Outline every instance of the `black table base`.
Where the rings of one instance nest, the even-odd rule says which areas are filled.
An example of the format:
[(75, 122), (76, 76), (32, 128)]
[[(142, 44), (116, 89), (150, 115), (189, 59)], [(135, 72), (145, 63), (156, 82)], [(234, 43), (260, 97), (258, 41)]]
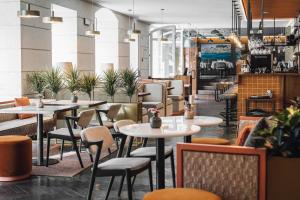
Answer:
[[(44, 157), (43, 162), (38, 162), (38, 160), (37, 159), (33, 159), (32, 162), (33, 166), (45, 166), (46, 164), (46, 157), (45, 159)], [(48, 165), (53, 165), (59, 163), (59, 160), (55, 159), (50, 159), (49, 157)]]
[(157, 189), (164, 189), (165, 187), (165, 159), (164, 155), (165, 149), (165, 139), (163, 138), (157, 138), (156, 141), (156, 162), (157, 160), (156, 167), (156, 171), (157, 177), (156, 181), (157, 181), (156, 185)]

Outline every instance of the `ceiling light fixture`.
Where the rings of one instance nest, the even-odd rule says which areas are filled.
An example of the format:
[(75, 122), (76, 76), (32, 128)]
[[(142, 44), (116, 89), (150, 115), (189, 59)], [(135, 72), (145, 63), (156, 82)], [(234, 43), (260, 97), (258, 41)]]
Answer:
[(31, 10), (31, 6), (28, 2), (28, 4), (26, 4), (26, 8), (25, 10), (21, 10), (17, 12), (18, 17), (23, 18), (36, 18), (40, 17), (40, 11), (36, 10)]
[(51, 3), (51, 10), (50, 8), (51, 15), (48, 17), (43, 17), (43, 23), (48, 23), (52, 24), (61, 23), (63, 22), (63, 18), (61, 17), (55, 16), (54, 13), (53, 6)]
[(132, 34), (140, 35), (141, 33), (141, 31), (137, 29), (136, 28), (135, 10), (135, 5), (134, 0), (132, 0), (132, 6), (133, 18), (132, 16), (133, 20), (132, 29)]
[[(161, 31), (161, 35), (160, 40), (161, 42), (165, 42), (168, 41), (168, 38), (165, 38), (163, 34), (163, 28)], [(165, 9), (162, 8), (161, 11), (161, 24), (165, 23), (164, 22), (164, 13)]]
[[(127, 36), (124, 40), (124, 42), (129, 43), (129, 42), (133, 42), (136, 40), (133, 38), (132, 31), (130, 24), (131, 26), (131, 17), (129, 14), (129, 26), (127, 27), (129, 27), (127, 32)], [(127, 11), (131, 12), (133, 10), (130, 9)]]
[[(100, 31), (97, 30), (97, 19), (95, 16), (93, 23), (93, 29), (91, 30), (86, 31), (85, 34), (87, 36), (96, 37), (100, 35)], [(93, 0), (92, 1), (92, 13), (94, 9), (93, 8), (94, 3)]]

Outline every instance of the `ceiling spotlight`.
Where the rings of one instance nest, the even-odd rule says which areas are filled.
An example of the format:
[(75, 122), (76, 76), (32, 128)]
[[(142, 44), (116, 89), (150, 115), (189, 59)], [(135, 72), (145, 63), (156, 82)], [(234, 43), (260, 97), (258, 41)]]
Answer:
[(29, 2), (27, 5), (26, 3), (26, 8), (25, 10), (21, 10), (17, 12), (18, 17), (23, 18), (36, 18), (40, 17), (40, 11), (36, 10), (31, 10)]
[(48, 17), (43, 17), (43, 23), (49, 23), (53, 24), (57, 23), (61, 23), (63, 22), (63, 18), (62, 17), (58, 17), (54, 15), (53, 7), (51, 3), (51, 15)]

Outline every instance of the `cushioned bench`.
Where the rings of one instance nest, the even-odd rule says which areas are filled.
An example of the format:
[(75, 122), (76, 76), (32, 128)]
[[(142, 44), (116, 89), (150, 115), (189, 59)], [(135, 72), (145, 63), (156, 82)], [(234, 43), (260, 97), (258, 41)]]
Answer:
[[(33, 117), (28, 118), (24, 119), (19, 119), (17, 114), (0, 114), (0, 135), (9, 135), (13, 134), (18, 135), (26, 135), (31, 136), (36, 134), (37, 124), (36, 125), (37, 120), (35, 116)], [(52, 128), (56, 126), (56, 121), (53, 117), (49, 117), (45, 116), (44, 119), (44, 128), (45, 132), (47, 132), (54, 129)], [(8, 108), (10, 107), (14, 107), (15, 103), (13, 102), (9, 102), (11, 103), (0, 104), (0, 109)]]

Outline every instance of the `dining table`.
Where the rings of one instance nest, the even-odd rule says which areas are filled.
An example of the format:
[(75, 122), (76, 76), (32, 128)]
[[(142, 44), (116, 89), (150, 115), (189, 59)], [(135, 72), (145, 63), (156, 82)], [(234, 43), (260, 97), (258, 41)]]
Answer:
[[(36, 159), (33, 159), (33, 165), (40, 166), (44, 166), (46, 160), (43, 155), (43, 135), (44, 131), (43, 124), (43, 119), (44, 115), (53, 115), (59, 112), (63, 112), (71, 110), (78, 109), (79, 105), (54, 105), (52, 106), (46, 105), (42, 108), (38, 108), (38, 107), (34, 105), (31, 105), (27, 106), (21, 106), (2, 109), (0, 109), (0, 113), (9, 114), (35, 114), (37, 119), (37, 155)], [(49, 165), (50, 165), (58, 163), (58, 160), (54, 159), (49, 159)]]
[(179, 119), (175, 117), (162, 117), (162, 124), (160, 128), (151, 128), (150, 123), (146, 123), (134, 124), (121, 127), (119, 131), (123, 134), (132, 137), (151, 138), (156, 140), (156, 168), (157, 180), (156, 178), (157, 183), (156, 185), (159, 190), (165, 188), (165, 160), (164, 156), (165, 148), (165, 139), (177, 137), (184, 137), (184, 142), (191, 142), (191, 135), (198, 133), (201, 129), (200, 126), (191, 124)]

